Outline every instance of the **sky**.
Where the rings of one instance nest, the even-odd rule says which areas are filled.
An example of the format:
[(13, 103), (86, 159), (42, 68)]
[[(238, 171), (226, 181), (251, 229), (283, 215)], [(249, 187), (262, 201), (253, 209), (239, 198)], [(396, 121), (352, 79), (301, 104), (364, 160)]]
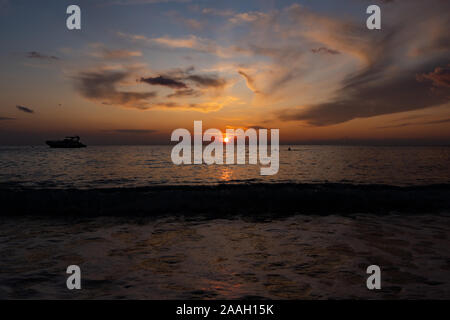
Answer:
[[(194, 120), (203, 120), (203, 128), (269, 128), (280, 129), (280, 141), (287, 144), (296, 143), (344, 144), (348, 143), (379, 144), (450, 144), (450, 0), (321, 1), (249, 0), (96, 0), (72, 1), (0, 0), (0, 145), (38, 145), (47, 140), (78, 134), (86, 144), (168, 144), (172, 130), (179, 128), (193, 129)], [(368, 30), (366, 8), (373, 3), (381, 7), (381, 30)], [(68, 30), (66, 8), (75, 3), (81, 8), (81, 30)]]

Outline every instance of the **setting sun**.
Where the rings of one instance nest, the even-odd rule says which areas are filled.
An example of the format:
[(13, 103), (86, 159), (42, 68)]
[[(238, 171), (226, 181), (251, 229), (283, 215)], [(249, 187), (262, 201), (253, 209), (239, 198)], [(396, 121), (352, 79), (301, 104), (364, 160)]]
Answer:
[(228, 143), (229, 142), (229, 138), (227, 137), (225, 137), (224, 140), (225, 143)]

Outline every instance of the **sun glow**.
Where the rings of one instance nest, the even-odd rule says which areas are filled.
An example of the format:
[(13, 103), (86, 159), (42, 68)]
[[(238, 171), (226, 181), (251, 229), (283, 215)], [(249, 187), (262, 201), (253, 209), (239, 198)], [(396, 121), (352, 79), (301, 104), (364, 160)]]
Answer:
[(225, 143), (227, 143), (231, 140), (227, 137), (225, 137), (224, 140)]

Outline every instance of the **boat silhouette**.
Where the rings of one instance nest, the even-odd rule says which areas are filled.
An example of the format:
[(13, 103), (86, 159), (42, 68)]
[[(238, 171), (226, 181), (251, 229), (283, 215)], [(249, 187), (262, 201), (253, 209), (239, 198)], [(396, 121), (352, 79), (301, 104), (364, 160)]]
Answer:
[(73, 137), (67, 137), (63, 140), (60, 140), (46, 141), (46, 144), (50, 146), (52, 148), (83, 148), (87, 146), (80, 142), (80, 138), (79, 136), (75, 136)]

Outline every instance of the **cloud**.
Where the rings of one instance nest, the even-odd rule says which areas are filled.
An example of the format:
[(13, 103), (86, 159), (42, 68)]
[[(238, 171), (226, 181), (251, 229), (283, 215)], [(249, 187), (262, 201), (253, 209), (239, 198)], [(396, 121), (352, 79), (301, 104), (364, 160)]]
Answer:
[(437, 120), (418, 122), (410, 122), (397, 124), (385, 126), (376, 127), (378, 129), (397, 128), (410, 126), (427, 125), (441, 124), (446, 123), (450, 123), (450, 118), (445, 119)]
[(232, 23), (236, 24), (252, 22), (259, 20), (257, 19), (267, 18), (268, 16), (267, 14), (260, 12), (243, 12), (245, 13), (240, 13), (236, 14), (228, 20)]
[[(201, 48), (205, 48), (209, 47), (208, 42), (209, 41), (205, 40), (193, 35), (188, 36), (190, 37), (184, 38), (162, 37), (150, 39), (156, 43), (167, 46), (167, 47), (176, 48), (189, 48), (191, 49), (196, 48), (200, 49)], [(208, 50), (210, 49), (206, 50), (204, 51), (210, 51)]]
[(422, 109), (441, 105), (449, 102), (450, 89), (442, 92), (433, 92), (428, 84), (416, 80), (416, 74), (423, 70), (419, 69), (417, 70), (404, 71), (400, 74), (392, 75), (388, 78), (361, 73), (349, 78), (344, 83), (344, 87), (337, 92), (337, 98), (331, 101), (301, 108), (298, 110), (283, 110), (277, 114), (280, 120), (289, 121), (306, 121), (309, 125), (322, 126), (337, 124), (357, 118), (364, 118), (386, 114)]
[(190, 88), (188, 89), (178, 90), (171, 94), (167, 95), (168, 98), (172, 98), (189, 97), (198, 97), (202, 95), (202, 93), (196, 90)]
[(238, 70), (238, 73), (242, 76), (243, 76), (246, 81), (247, 87), (251, 90), (256, 93), (259, 93), (259, 89), (258, 91), (255, 86), (255, 82), (254, 78), (249, 75), (245, 72), (241, 70)]
[(165, 74), (154, 77), (141, 78), (140, 81), (151, 85), (155, 85), (164, 86), (175, 89), (187, 89), (179, 93), (181, 94), (194, 93), (191, 91), (187, 91), (192, 88), (189, 86), (195, 86), (201, 88), (223, 88), (227, 83), (226, 79), (219, 77), (216, 75), (211, 75), (197, 74), (191, 73), (194, 71), (194, 67), (190, 67), (186, 69), (178, 69), (166, 72)]
[(267, 127), (256, 125), (249, 125), (251, 126), (247, 126), (247, 128), (252, 129), (258, 130), (267, 129)]
[(432, 81), (434, 87), (450, 87), (450, 63), (448, 66), (444, 67), (438, 67), (432, 72), (424, 74), (418, 75), (417, 78), (418, 81), (425, 81), (427, 80)]
[[(178, 103), (173, 101), (162, 101), (158, 100), (158, 95), (156, 91), (146, 92), (140, 92), (120, 89), (131, 85), (133, 77), (136, 80), (135, 70), (122, 70), (101, 68), (93, 71), (84, 71), (77, 74), (74, 78), (76, 88), (81, 95), (87, 99), (106, 105), (115, 105), (143, 110), (154, 109), (185, 109), (206, 112), (215, 111), (220, 109), (227, 103), (226, 98), (221, 101), (218, 97), (204, 101), (186, 101), (184, 98), (182, 103)], [(187, 86), (183, 86), (183, 82), (179, 82), (178, 77), (186, 78), (186, 82), (200, 88), (207, 85), (217, 86), (217, 83), (209, 83), (210, 78), (202, 79), (188, 79), (194, 69), (191, 67), (186, 69), (177, 69), (167, 72), (167, 74), (155, 77), (138, 78), (137, 85), (143, 83), (160, 86), (165, 86), (171, 89), (177, 89), (172, 95), (165, 96), (170, 98), (197, 97), (203, 95), (203, 92), (192, 89)]]
[(154, 104), (153, 106), (154, 108), (171, 109), (181, 109), (194, 110), (204, 112), (208, 112), (217, 111), (221, 109), (224, 105), (223, 103), (217, 102), (194, 103), (186, 103), (164, 102), (160, 102), (162, 103)]
[(185, 77), (185, 80), (194, 82), (198, 86), (207, 88), (211, 87), (218, 88), (224, 87), (227, 83), (225, 79), (217, 77), (218, 76), (198, 75), (189, 75)]
[[(449, 10), (449, 3), (438, 0), (433, 0), (428, 4), (417, 0), (405, 1), (390, 1), (389, 11), (383, 16), (383, 31), (371, 33), (359, 19), (319, 13), (297, 4), (267, 12), (235, 12), (231, 10), (203, 9), (202, 13), (224, 17), (235, 25), (246, 23), (246, 34), (238, 38), (237, 44), (226, 48), (227, 56), (233, 58), (239, 55), (252, 57), (246, 63), (236, 64), (236, 70), (245, 80), (249, 89), (264, 96), (264, 102), (260, 100), (256, 103), (299, 106), (283, 110), (278, 113), (283, 120), (304, 121), (313, 125), (326, 125), (335, 124), (358, 118), (430, 107), (446, 102), (446, 95), (441, 91), (433, 93), (426, 81), (433, 77), (434, 86), (446, 84), (444, 74), (428, 74), (429, 70), (442, 63), (449, 56), (450, 40), (448, 32), (449, 17), (439, 13)], [(334, 55), (333, 59), (318, 59), (320, 55)], [(422, 75), (423, 83), (417, 83), (416, 74)], [(303, 94), (297, 94), (303, 89)]]
[[(177, 69), (165, 72), (165, 74), (154, 77), (141, 78), (140, 81), (151, 85), (165, 86), (176, 91), (165, 96), (169, 99), (182, 99), (182, 103), (172, 101), (158, 102), (152, 105), (153, 108), (185, 109), (194, 110), (205, 112), (215, 111), (221, 109), (227, 102), (219, 102), (221, 94), (219, 94), (228, 82), (226, 80), (215, 75), (205, 75), (193, 73), (194, 69), (192, 66), (186, 69)], [(202, 101), (196, 99), (209, 93), (215, 93)]]
[(184, 24), (193, 29), (199, 30), (204, 28), (204, 23), (195, 19), (185, 19), (181, 20)]
[(40, 53), (35, 51), (30, 51), (32, 52), (28, 52), (26, 56), (31, 59), (51, 60), (59, 60), (59, 58), (55, 56), (52, 56)]
[(116, 129), (114, 130), (106, 130), (109, 132), (127, 134), (151, 134), (159, 132), (157, 131), (159, 130), (147, 129)]
[(30, 113), (30, 114), (34, 113), (34, 110), (31, 109), (27, 107), (18, 105), (17, 104), (16, 108), (21, 111), (26, 113)]
[(178, 80), (170, 78), (166, 76), (159, 76), (155, 77), (141, 78), (140, 81), (151, 85), (155, 85), (166, 86), (170, 88), (180, 89), (181, 88), (187, 88), (186, 84)]
[(314, 53), (331, 54), (333, 55), (340, 54), (340, 52), (336, 50), (331, 49), (324, 47), (320, 47), (318, 48), (314, 48), (310, 50)]
[[(171, 100), (154, 102), (148, 107), (179, 108), (196, 108), (205, 104), (201, 100), (209, 93), (213, 94), (234, 81), (237, 73), (245, 79), (248, 88), (259, 95), (254, 97), (251, 104), (278, 108), (277, 116), (284, 121), (300, 121), (317, 126), (334, 125), (354, 119), (371, 117), (391, 113), (427, 108), (448, 102), (448, 86), (447, 69), (450, 44), (450, 38), (448, 32), (449, 16), (441, 13), (450, 10), (449, 2), (438, 0), (422, 1), (413, 0), (409, 1), (390, 1), (389, 10), (383, 13), (383, 29), (379, 31), (369, 31), (360, 16), (335, 14), (325, 11), (313, 11), (304, 6), (296, 4), (283, 8), (263, 12), (255, 11), (241, 12), (208, 8), (203, 9), (197, 8), (197, 13), (214, 16), (212, 20), (225, 23), (227, 34), (213, 40), (205, 38), (203, 34), (189, 35), (157, 34), (153, 36), (135, 34), (117, 33), (121, 37), (145, 46), (192, 56), (195, 60), (199, 55), (190, 51), (216, 55), (201, 62), (203, 66), (218, 57), (226, 57), (233, 78), (187, 71), (152, 73), (137, 78), (140, 84), (145, 83), (165, 92), (160, 95)], [(181, 17), (187, 17), (183, 11)]]
[[(442, 104), (449, 100), (446, 91), (448, 81), (446, 69), (434, 69), (447, 64), (450, 51), (450, 38), (448, 32), (449, 17), (439, 13), (450, 8), (448, 2), (433, 0), (428, 4), (414, 0), (391, 2), (389, 11), (383, 17), (383, 31), (371, 33), (359, 19), (321, 14), (298, 4), (267, 12), (242, 12), (205, 8), (201, 13), (223, 17), (234, 25), (246, 24), (246, 32), (233, 46), (223, 47), (213, 41), (196, 36), (147, 38), (143, 36), (131, 36), (136, 40), (173, 48), (186, 48), (236, 59), (238, 55), (250, 57), (245, 64), (236, 64), (236, 71), (244, 78), (249, 89), (264, 96), (264, 100), (256, 103), (275, 103), (279, 106), (296, 106), (278, 112), (278, 118), (288, 121), (300, 121), (319, 126), (338, 124), (352, 119), (426, 108)], [(190, 87), (209, 83), (201, 79), (196, 83), (183, 77), (172, 78)], [(189, 91), (180, 92), (169, 96), (174, 97), (189, 96)], [(333, 55), (334, 59), (319, 59), (319, 55)], [(303, 95), (296, 94), (301, 90), (305, 90)], [(440, 90), (430, 90), (438, 85)], [(406, 16), (402, 12), (411, 13)]]
[(270, 14), (264, 13), (259, 11), (241, 12), (239, 13), (229, 9), (204, 8), (201, 12), (206, 15), (210, 15), (222, 17), (227, 17), (229, 22), (236, 25), (245, 23), (249, 23), (254, 22), (258, 20), (270, 17)]
[[(318, 15), (298, 6), (292, 6), (290, 10), (293, 16), (312, 27), (300, 35), (323, 45), (326, 48), (332, 47), (342, 53), (356, 58), (360, 63), (357, 70), (347, 75), (342, 81), (332, 97), (324, 102), (302, 105), (293, 109), (285, 109), (277, 112), (279, 119), (286, 121), (303, 121), (311, 125), (320, 126), (332, 125), (358, 118), (364, 118), (386, 114), (422, 109), (449, 103), (449, 91), (447, 85), (448, 70), (435, 67), (447, 64), (450, 51), (450, 36), (448, 32), (449, 17), (443, 18), (438, 12), (450, 9), (449, 3), (434, 1), (432, 5), (414, 1), (408, 2), (396, 2), (392, 5), (400, 4), (397, 8), (391, 7), (391, 19), (385, 14), (384, 31), (373, 33), (367, 32), (363, 24)], [(423, 52), (424, 47), (429, 53), (417, 60), (417, 54), (411, 56), (411, 53)], [(434, 86), (439, 86), (440, 90), (433, 90), (429, 82), (423, 80), (431, 80)], [(400, 12), (411, 12), (406, 17)], [(430, 33), (434, 36), (424, 36)], [(416, 31), (420, 28), (421, 32)]]
[(145, 109), (149, 108), (149, 104), (148, 99), (156, 97), (156, 92), (144, 92), (122, 91), (118, 89), (119, 84), (131, 76), (130, 72), (124, 71), (97, 70), (99, 71), (81, 72), (75, 77), (77, 89), (81, 95), (90, 100), (101, 102), (108, 105), (118, 105), (141, 109)]
[(185, 37), (175, 37), (165, 36), (153, 38), (150, 38), (144, 35), (132, 34), (118, 32), (117, 34), (118, 36), (135, 42), (140, 42), (152, 46), (156, 45), (163, 48), (188, 49), (198, 52), (216, 55), (225, 58), (229, 57), (233, 54), (234, 48), (228, 48), (220, 46), (214, 41), (209, 39), (199, 37), (194, 35), (190, 35)]
[(0, 116), (0, 121), (6, 121), (17, 120), (14, 118), (8, 117), (4, 117)]
[(196, 30), (203, 30), (206, 24), (206, 21), (202, 21), (197, 19), (191, 18), (185, 18), (182, 14), (177, 11), (170, 11), (166, 13), (166, 15), (176, 22), (180, 23), (185, 26), (186, 26), (191, 29)]
[(223, 10), (212, 8), (204, 8), (202, 11), (203, 14), (219, 16), (226, 17), (232, 16), (235, 14), (233, 10), (227, 9), (228, 10)]
[(133, 57), (138, 57), (142, 56), (142, 52), (140, 51), (120, 50), (112, 50), (104, 49), (102, 53), (102, 57), (105, 59), (123, 59)]
[(96, 42), (97, 43), (89, 43), (89, 47), (93, 48), (95, 51), (91, 53), (91, 56), (98, 58), (110, 60), (119, 60), (133, 58), (138, 57), (142, 57), (143, 54), (142, 51), (137, 50), (121, 49), (110, 49), (105, 46), (105, 44)]
[(139, 42), (143, 42), (149, 44), (158, 45), (170, 48), (177, 48), (192, 49), (197, 51), (213, 53), (217, 51), (217, 45), (211, 40), (205, 39), (194, 35), (190, 35), (185, 37), (178, 37), (178, 38), (167, 36), (158, 37), (154, 38), (150, 38), (144, 35), (131, 34), (119, 32), (116, 34), (120, 37), (130, 40)]

